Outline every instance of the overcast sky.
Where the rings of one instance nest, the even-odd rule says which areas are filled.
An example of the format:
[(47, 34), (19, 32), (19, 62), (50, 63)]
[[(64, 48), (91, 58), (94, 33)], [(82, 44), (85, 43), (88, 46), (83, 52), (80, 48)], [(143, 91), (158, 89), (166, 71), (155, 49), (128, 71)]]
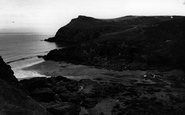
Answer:
[(27, 32), (34, 31), (49, 34), (55, 34), (58, 29), (62, 26), (66, 25), (72, 18), (75, 18), (79, 15), (84, 15), (91, 16), (97, 18), (114, 18), (121, 17), (127, 15), (185, 15), (185, 0), (0, 0), (0, 32)]

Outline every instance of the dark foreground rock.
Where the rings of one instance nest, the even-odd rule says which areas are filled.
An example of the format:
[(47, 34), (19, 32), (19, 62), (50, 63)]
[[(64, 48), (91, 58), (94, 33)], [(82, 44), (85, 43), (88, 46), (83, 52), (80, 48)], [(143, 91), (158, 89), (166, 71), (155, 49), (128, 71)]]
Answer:
[(20, 89), (19, 89), (20, 87), (18, 81), (13, 74), (13, 72), (10, 67), (10, 66), (5, 63), (1, 57), (0, 58), (0, 115), (47, 115), (47, 113), (46, 109), (41, 106), (40, 104), (33, 100), (33, 99)]
[(58, 102), (54, 103), (42, 103), (42, 105), (46, 108), (47, 108), (48, 111), (53, 115), (79, 115), (80, 110), (80, 106), (72, 103), (64, 102)]
[(154, 69), (166, 70), (175, 69), (185, 69), (185, 45), (185, 36), (184, 32), (185, 26), (185, 17), (177, 16), (153, 16), (149, 17), (141, 16), (130, 16), (117, 19), (107, 20), (103, 20), (80, 16), (79, 18), (73, 20), (67, 25), (59, 30), (54, 38), (49, 39), (57, 42), (58, 41), (65, 41), (78, 42), (82, 43), (79, 45), (51, 51), (43, 58), (47, 60), (64, 61), (77, 64), (82, 64), (94, 66), (101, 68), (104, 68), (118, 70), (131, 69), (135, 70), (139, 69), (143, 70)]
[[(43, 105), (50, 113), (52, 115), (61, 115), (59, 114), (68, 115), (81, 115), (85, 114), (98, 115), (102, 114), (111, 115), (123, 115), (127, 114), (132, 115), (181, 115), (185, 114), (185, 98), (184, 100), (185, 92), (185, 79), (184, 81), (185, 76), (184, 72), (180, 70), (175, 70), (171, 71), (162, 72), (158, 71), (148, 71), (145, 76), (138, 77), (134, 76), (119, 76), (118, 75), (116, 79), (112, 74), (112, 79), (108, 80), (97, 80), (83, 79), (79, 81), (72, 80), (59, 76), (45, 79), (46, 83), (51, 83), (51, 81), (54, 81), (51, 88), (46, 86), (42, 91), (39, 87), (33, 90), (38, 90), (37, 94), (43, 95), (43, 91), (45, 96), (40, 96), (40, 98), (44, 98), (44, 100), (39, 100), (39, 103)], [(22, 86), (26, 86), (28, 80), (21, 81)], [(55, 94), (51, 99), (50, 95), (52, 94), (47, 92), (51, 92)], [(39, 78), (33, 78), (36, 79), (41, 79)], [(33, 82), (31, 78), (30, 81)]]
[(0, 57), (0, 73), (1, 77), (0, 78), (5, 81), (14, 86), (18, 86), (18, 81), (14, 75), (13, 76), (14, 72), (10, 69), (12, 68), (4, 62), (1, 56)]
[(25, 94), (20, 90), (11, 85), (4, 81), (0, 79), (0, 92), (1, 90), (0, 97), (0, 114), (3, 115), (46, 115), (47, 113), (45, 108), (44, 108), (35, 101)]

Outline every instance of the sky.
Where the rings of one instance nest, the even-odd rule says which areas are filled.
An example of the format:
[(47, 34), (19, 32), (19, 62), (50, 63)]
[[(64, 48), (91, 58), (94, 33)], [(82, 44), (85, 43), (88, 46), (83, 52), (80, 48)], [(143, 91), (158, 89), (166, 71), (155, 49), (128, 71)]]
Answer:
[(185, 15), (185, 0), (0, 0), (0, 33), (27, 33), (31, 32), (33, 33), (52, 34), (54, 35), (59, 28), (69, 23), (71, 19), (78, 17), (78, 15), (84, 15), (93, 17), (98, 18), (116, 18), (128, 15)]

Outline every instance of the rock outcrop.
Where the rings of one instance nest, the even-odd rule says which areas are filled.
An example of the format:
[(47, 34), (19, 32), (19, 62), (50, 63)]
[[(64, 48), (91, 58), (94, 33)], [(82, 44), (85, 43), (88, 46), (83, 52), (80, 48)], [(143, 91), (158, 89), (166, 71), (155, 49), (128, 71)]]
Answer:
[(12, 85), (17, 86), (18, 85), (18, 81), (14, 75), (13, 76), (14, 72), (10, 69), (12, 68), (4, 62), (1, 56), (0, 57), (0, 77), (1, 75), (0, 79), (1, 79)]
[(185, 102), (184, 95), (185, 91), (184, 89), (185, 83), (184, 79), (185, 73), (179, 70), (164, 72), (154, 71), (148, 71), (145, 77), (131, 76), (118, 76), (114, 78), (107, 80), (102, 80), (100, 79), (96, 80), (86, 79), (82, 79), (78, 81), (73, 80), (60, 76), (43, 79), (47, 84), (51, 84), (52, 86), (45, 85), (42, 89), (39, 87), (35, 87), (32, 91), (27, 86), (29, 81), (37, 83), (40, 78), (34, 78), (26, 80), (21, 80), (21, 85), (28, 88), (29, 93), (32, 94), (36, 92), (37, 96), (30, 95), (35, 99), (47, 109), (51, 115), (61, 115), (59, 114), (68, 115), (85, 115), (83, 114), (92, 115), (99, 115), (103, 114), (110, 115), (122, 115), (126, 114), (135, 115), (142, 115), (146, 114), (151, 115), (159, 115), (157, 114), (166, 115), (178, 115), (185, 114)]
[(47, 115), (47, 112), (45, 108), (44, 108), (35, 101), (28, 96), (25, 92), (18, 88), (20, 88), (18, 81), (13, 74), (13, 71), (12, 71), (10, 66), (5, 63), (1, 57), (0, 58), (0, 115)]
[(63, 27), (59, 29), (59, 30), (54, 38), (49, 39), (49, 41), (74, 42), (81, 42), (78, 45), (57, 50), (52, 50), (43, 58), (47, 60), (64, 61), (79, 64), (91, 65), (93, 66), (100, 67), (117, 70), (132, 69), (143, 69), (141, 70), (153, 69), (168, 70), (176, 68), (185, 70), (185, 46), (182, 44), (185, 44), (185, 36), (184, 32), (185, 26), (185, 17), (181, 16), (152, 16), (148, 17), (142, 16), (129, 16), (121, 18), (109, 20), (104, 20), (96, 19), (88, 17), (81, 16), (76, 19), (73, 19), (70, 23)]

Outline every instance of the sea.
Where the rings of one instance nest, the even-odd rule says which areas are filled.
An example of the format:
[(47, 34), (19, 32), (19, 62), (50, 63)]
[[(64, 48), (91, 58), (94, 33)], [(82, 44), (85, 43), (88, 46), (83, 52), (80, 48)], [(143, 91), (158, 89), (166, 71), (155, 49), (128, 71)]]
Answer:
[(35, 64), (40, 63), (44, 61), (42, 58), (38, 58), (38, 56), (46, 55), (50, 50), (61, 48), (62, 47), (58, 47), (55, 43), (52, 43), (44, 41), (43, 40), (48, 38), (49, 37), (53, 36), (51, 35), (42, 35), (24, 34), (5, 34), (0, 33), (0, 55), (3, 58), (5, 62), (11, 66), (13, 71), (14, 71), (14, 75), (18, 78), (23, 78), (37, 76), (42, 76), (38, 74), (33, 72), (28, 72), (22, 71), (22, 68), (30, 66)]

